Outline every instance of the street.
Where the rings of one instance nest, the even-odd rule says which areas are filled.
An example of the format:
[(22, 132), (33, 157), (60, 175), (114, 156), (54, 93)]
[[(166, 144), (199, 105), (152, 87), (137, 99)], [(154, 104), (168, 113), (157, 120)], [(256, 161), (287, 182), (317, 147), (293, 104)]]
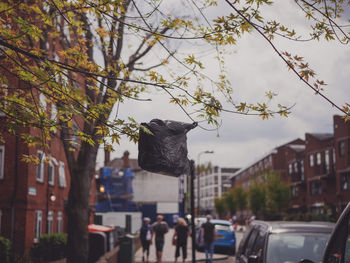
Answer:
[(234, 263), (235, 261), (235, 257), (234, 256), (230, 256), (226, 259), (220, 260), (216, 260), (215, 263)]
[[(168, 233), (165, 236), (165, 245), (164, 245), (162, 261), (164, 263), (173, 263), (174, 259), (175, 247), (171, 245), (171, 241), (174, 231), (173, 229), (170, 229)], [(222, 254), (215, 253), (213, 258), (215, 263), (235, 263), (235, 256), (229, 256)], [(189, 237), (188, 241), (187, 258), (186, 262), (192, 262), (192, 255), (191, 240)], [(156, 263), (155, 249), (154, 245), (151, 245), (150, 252), (149, 263)], [(205, 262), (205, 253), (196, 251), (196, 262)], [(142, 263), (142, 249), (140, 248), (135, 254), (135, 263)], [(236, 250), (238, 249), (238, 245), (243, 236), (244, 232), (236, 231), (236, 239), (237, 241), (236, 246)], [(177, 262), (182, 262), (181, 255)]]
[[(228, 256), (227, 258), (223, 259), (221, 259), (215, 260), (215, 263), (233, 263), (237, 262), (235, 260), (235, 256)], [(238, 246), (239, 244), (241, 239), (242, 239), (244, 232), (236, 231), (236, 241), (237, 239), (236, 246), (236, 250), (237, 252)]]

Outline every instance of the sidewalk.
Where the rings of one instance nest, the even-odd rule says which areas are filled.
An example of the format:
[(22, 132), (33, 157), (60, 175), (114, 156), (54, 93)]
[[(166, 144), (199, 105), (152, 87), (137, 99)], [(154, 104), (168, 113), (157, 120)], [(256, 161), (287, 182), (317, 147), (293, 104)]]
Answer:
[[(173, 263), (175, 259), (175, 246), (172, 245), (172, 237), (174, 233), (174, 229), (169, 229), (169, 231), (165, 236), (165, 243), (163, 251), (162, 262), (165, 263)], [(188, 238), (187, 251), (187, 258), (186, 262), (192, 262), (192, 241), (191, 237)], [(156, 260), (155, 246), (153, 243), (150, 248), (150, 250), (149, 263), (153, 263), (157, 261)], [(196, 262), (205, 262), (205, 253), (196, 251)], [(140, 248), (135, 254), (135, 263), (141, 263), (142, 261), (142, 248)], [(228, 258), (228, 256), (223, 254), (214, 254), (213, 256), (213, 260), (219, 260)], [(180, 257), (178, 258), (178, 262), (182, 262), (182, 255), (180, 251)]]

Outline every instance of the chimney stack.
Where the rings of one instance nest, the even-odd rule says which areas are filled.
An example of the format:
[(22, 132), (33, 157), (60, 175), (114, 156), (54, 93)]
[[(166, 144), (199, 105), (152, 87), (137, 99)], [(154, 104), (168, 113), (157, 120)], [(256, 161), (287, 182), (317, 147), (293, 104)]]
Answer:
[(125, 151), (122, 158), (123, 160), (123, 168), (130, 168), (129, 152), (127, 151)]

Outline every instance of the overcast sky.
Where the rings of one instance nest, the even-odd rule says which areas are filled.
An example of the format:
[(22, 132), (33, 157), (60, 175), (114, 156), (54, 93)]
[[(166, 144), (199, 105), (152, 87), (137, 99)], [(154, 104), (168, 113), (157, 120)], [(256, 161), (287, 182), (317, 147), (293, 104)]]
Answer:
[[(224, 167), (243, 167), (265, 155), (275, 147), (297, 138), (304, 139), (305, 133), (326, 133), (333, 132), (333, 115), (341, 113), (306, 86), (292, 73), (264, 39), (256, 32), (242, 37), (235, 46), (226, 47), (225, 64), (233, 90), (233, 97), (236, 102), (243, 101), (256, 103), (264, 99), (264, 93), (270, 90), (278, 94), (275, 103), (280, 103), (284, 105), (295, 105), (292, 109), (292, 113), (288, 118), (276, 116), (268, 120), (262, 120), (258, 117), (224, 113), (221, 117), (222, 125), (218, 131), (209, 132), (199, 128), (194, 129), (187, 134), (188, 142), (189, 158), (198, 162), (199, 153), (211, 149), (215, 154), (201, 154), (200, 163), (209, 162)], [(325, 88), (325, 94), (337, 104), (342, 105), (349, 101), (350, 51), (349, 46), (342, 45), (335, 41), (327, 42), (298, 43), (278, 39), (274, 42), (280, 51), (288, 51), (303, 57), (317, 73), (319, 79), (323, 80), (328, 84)], [(163, 94), (151, 94), (152, 102), (143, 102), (127, 101), (119, 106), (120, 116), (133, 116), (137, 122), (148, 122), (154, 118), (174, 120), (191, 123), (190, 119), (177, 107), (168, 103)], [(292, 0), (278, 1), (278, 5), (267, 14), (288, 23), (305, 33), (303, 13), (298, 10)], [(116, 145), (112, 154), (112, 158), (121, 157), (124, 151), (129, 150), (131, 158), (137, 158), (138, 152), (138, 146), (123, 139), (120, 145)], [(218, 65), (213, 57), (216, 52), (209, 52), (203, 59), (208, 74), (218, 72)], [(224, 3), (209, 12), (207, 17), (221, 16), (231, 11), (230, 7)], [(184, 53), (194, 51), (186, 45), (179, 50)], [(98, 159), (98, 167), (103, 164), (103, 157), (100, 153)], [(198, 49), (207, 47), (198, 45)]]

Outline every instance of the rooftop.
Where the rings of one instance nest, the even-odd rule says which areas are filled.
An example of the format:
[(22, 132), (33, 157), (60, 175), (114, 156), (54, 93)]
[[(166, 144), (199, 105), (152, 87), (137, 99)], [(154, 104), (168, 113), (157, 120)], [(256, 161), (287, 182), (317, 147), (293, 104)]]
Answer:
[(332, 138), (335, 136), (331, 133), (308, 133), (308, 135), (312, 136), (318, 139), (319, 140), (327, 140)]

